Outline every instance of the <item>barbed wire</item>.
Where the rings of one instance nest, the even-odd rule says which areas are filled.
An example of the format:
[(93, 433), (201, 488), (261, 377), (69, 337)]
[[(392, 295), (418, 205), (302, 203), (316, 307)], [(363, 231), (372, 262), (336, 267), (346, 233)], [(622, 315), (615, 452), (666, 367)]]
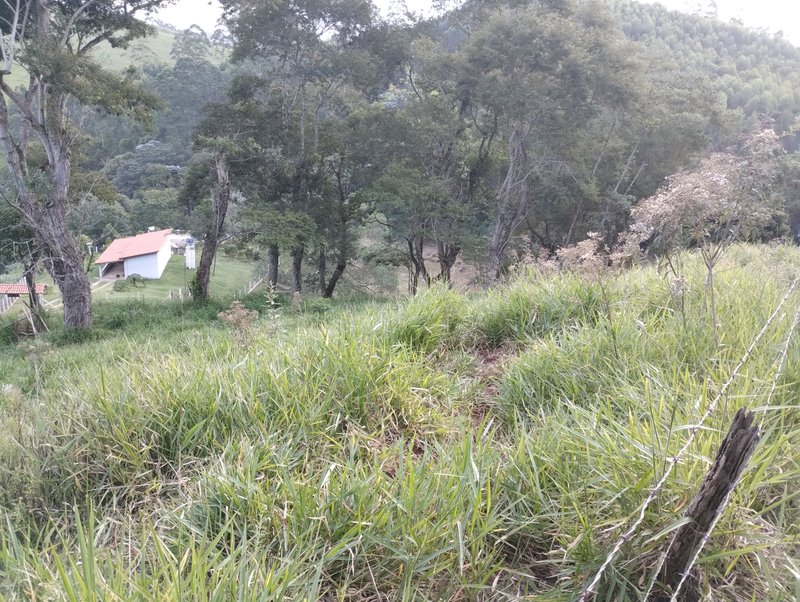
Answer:
[[(698, 560), (701, 553), (722, 516), (732, 494), (745, 472), (742, 472), (732, 485), (725, 497), (719, 512), (707, 530), (675, 589), (670, 602), (677, 602), (681, 590)], [(777, 388), (777, 384), (781, 377), (785, 368), (789, 350), (794, 333), (800, 321), (800, 304), (797, 305), (793, 320), (783, 344), (778, 370), (773, 380), (764, 406), (769, 406)], [(664, 559), (675, 541), (674, 535), (664, 555)], [(663, 565), (663, 560), (655, 573), (656, 576)], [(763, 416), (759, 423), (759, 432), (763, 423)], [(649, 589), (645, 601), (650, 593)]]
[(639, 509), (639, 515), (630, 528), (620, 535), (606, 558), (591, 581), (578, 598), (578, 602), (586, 602), (590, 595), (597, 595), (595, 589), (600, 582), (604, 574), (624, 545), (633, 535), (645, 519), (647, 510), (662, 489), (675, 467), (694, 441), (696, 435), (710, 415), (714, 412), (719, 402), (724, 396), (741, 369), (746, 365), (758, 344), (797, 286), (800, 276), (794, 280), (786, 293), (776, 308), (767, 320), (725, 382), (720, 390), (711, 402), (697, 424), (691, 426), (689, 436), (676, 455), (672, 457), (662, 477), (651, 491)]

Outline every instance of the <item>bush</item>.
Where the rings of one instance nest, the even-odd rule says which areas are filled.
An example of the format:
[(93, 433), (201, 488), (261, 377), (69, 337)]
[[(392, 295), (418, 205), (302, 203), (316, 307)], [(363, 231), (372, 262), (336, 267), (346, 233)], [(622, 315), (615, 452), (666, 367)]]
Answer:
[(146, 279), (139, 274), (134, 273), (129, 275), (126, 279), (133, 287), (138, 288), (142, 288), (146, 286)]

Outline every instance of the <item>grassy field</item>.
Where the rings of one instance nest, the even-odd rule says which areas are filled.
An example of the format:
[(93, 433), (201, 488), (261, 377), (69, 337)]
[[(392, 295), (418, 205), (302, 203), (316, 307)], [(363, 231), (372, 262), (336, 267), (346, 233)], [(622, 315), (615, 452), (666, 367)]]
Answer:
[[(171, 292), (178, 298), (179, 288), (186, 296), (189, 282), (194, 275), (194, 271), (185, 269), (184, 256), (173, 255), (159, 280), (147, 280), (143, 287), (132, 287), (124, 291), (113, 291), (113, 283), (98, 283), (94, 288), (94, 301), (166, 300)], [(224, 256), (221, 252), (216, 260), (211, 276), (210, 295), (224, 298), (231, 298), (254, 278), (255, 264)]]
[[(160, 280), (147, 280), (143, 286), (128, 288), (122, 291), (114, 291), (113, 281), (96, 281), (92, 282), (93, 301), (114, 303), (121, 302), (145, 302), (162, 303), (168, 301), (171, 292), (176, 300), (187, 294), (188, 282), (195, 273), (185, 269), (184, 257), (176, 255), (171, 258)], [(226, 302), (244, 290), (250, 281), (257, 278), (255, 274), (257, 269), (255, 264), (219, 254), (211, 275), (210, 294), (222, 302)], [(47, 284), (48, 288), (44, 297), (50, 316), (48, 324), (54, 327), (60, 320), (60, 294), (48, 274), (39, 274), (38, 282)], [(0, 335), (2, 335), (3, 325), (12, 319), (20, 318), (23, 314), (23, 303), (17, 302), (4, 316), (0, 316)], [(90, 276), (98, 275), (95, 270)], [(8, 280), (15, 281), (11, 276)]]
[[(787, 292), (800, 267), (800, 253), (796, 248), (739, 247), (730, 250), (717, 272), (718, 345), (709, 322), (702, 265), (697, 256), (686, 256), (680, 282), (649, 267), (587, 279), (568, 274), (529, 273), (498, 289), (466, 296), (437, 287), (409, 301), (352, 306), (315, 302), (302, 311), (271, 307), (259, 296), (244, 300), (261, 314), (241, 320), (235, 331), (215, 318), (220, 306), (143, 303), (98, 303), (95, 335), (78, 340), (56, 330), (34, 344), (6, 345), (0, 354), (0, 596), (8, 600), (573, 600), (597, 570), (622, 532), (635, 520), (649, 492)], [(654, 566), (706, 471), (735, 412), (743, 405), (757, 412), (763, 436), (750, 465), (695, 567), (702, 594), (709, 600), (800, 600), (800, 341), (788, 338), (800, 293), (792, 293), (709, 418), (601, 580), (599, 601), (641, 601)], [(786, 370), (779, 362), (788, 339)]]

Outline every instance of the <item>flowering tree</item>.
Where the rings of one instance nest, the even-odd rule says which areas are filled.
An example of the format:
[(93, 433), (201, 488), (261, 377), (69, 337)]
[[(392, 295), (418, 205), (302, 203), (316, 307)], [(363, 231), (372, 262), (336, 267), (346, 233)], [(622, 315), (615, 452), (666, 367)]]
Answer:
[(774, 193), (778, 177), (779, 160), (783, 152), (776, 134), (772, 129), (763, 129), (752, 134), (740, 149), (711, 154), (694, 169), (681, 172), (670, 177), (666, 185), (655, 194), (639, 203), (632, 211), (633, 221), (625, 237), (629, 246), (628, 254), (641, 252), (663, 257), (675, 272), (670, 259), (674, 251), (685, 248), (699, 248), (707, 269), (706, 287), (710, 302), (710, 316), (716, 340), (716, 313), (713, 282), (714, 268), (730, 244), (743, 240), (765, 240), (781, 234), (784, 218), (780, 200)]
[(778, 164), (782, 151), (777, 135), (770, 129), (764, 129), (752, 135), (739, 150), (713, 154), (701, 162), (696, 168), (678, 173), (668, 178), (668, 183), (654, 195), (640, 202), (632, 211), (632, 223), (626, 236), (628, 243), (636, 244), (642, 252), (658, 255), (667, 254), (679, 248), (697, 248), (722, 247), (739, 240), (761, 240), (779, 235), (783, 216), (779, 200), (773, 194), (778, 174)]

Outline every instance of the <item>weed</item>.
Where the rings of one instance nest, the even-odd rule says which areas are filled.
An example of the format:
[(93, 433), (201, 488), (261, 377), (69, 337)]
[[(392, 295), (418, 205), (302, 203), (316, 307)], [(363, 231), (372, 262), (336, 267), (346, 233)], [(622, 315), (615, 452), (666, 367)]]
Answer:
[(228, 310), (218, 313), (217, 317), (230, 327), (238, 344), (242, 347), (248, 347), (250, 340), (250, 334), (259, 315), (258, 311), (246, 309), (239, 300), (233, 301)]

